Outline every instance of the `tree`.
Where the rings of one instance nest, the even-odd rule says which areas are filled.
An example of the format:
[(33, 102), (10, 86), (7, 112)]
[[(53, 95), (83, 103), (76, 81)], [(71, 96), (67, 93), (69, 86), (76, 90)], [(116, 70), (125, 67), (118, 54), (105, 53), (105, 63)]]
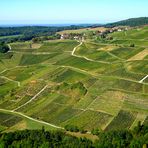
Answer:
[(133, 132), (135, 135), (139, 135), (142, 129), (142, 126), (140, 121), (136, 124), (138, 125), (134, 128)]
[(40, 38), (36, 37), (32, 39), (33, 44), (34, 43), (38, 43), (37, 42), (41, 41)]
[(130, 47), (135, 47), (135, 44), (130, 44)]
[(101, 133), (100, 132), (98, 128), (96, 129), (92, 129), (91, 133), (94, 135), (98, 135), (97, 136)]
[(79, 128), (77, 126), (71, 125), (66, 125), (65, 128), (67, 131), (75, 132), (79, 132)]
[(3, 42), (1, 43), (0, 44), (0, 51), (1, 53), (5, 53), (9, 51), (10, 50), (8, 45)]

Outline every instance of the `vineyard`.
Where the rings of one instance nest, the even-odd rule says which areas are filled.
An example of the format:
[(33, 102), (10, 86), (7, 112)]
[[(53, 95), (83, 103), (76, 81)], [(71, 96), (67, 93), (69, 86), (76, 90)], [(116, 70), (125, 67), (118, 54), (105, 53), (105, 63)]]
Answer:
[[(12, 131), (18, 129), (37, 129), (43, 126), (47, 129), (55, 130), (59, 128), (63, 129), (67, 125), (76, 126), (85, 130), (90, 131), (95, 128), (107, 131), (121, 129), (128, 129), (133, 128), (139, 120), (144, 124), (148, 124), (148, 78), (141, 81), (148, 73), (147, 61), (148, 57), (148, 44), (147, 27), (144, 27), (139, 30), (134, 29), (124, 32), (117, 32), (110, 34), (114, 39), (113, 41), (106, 41), (106, 43), (94, 40), (86, 40), (81, 43), (74, 40), (63, 40), (47, 41), (40, 43), (22, 42), (10, 44), (11, 50), (4, 55), (0, 55), (0, 84), (0, 131)], [(131, 43), (135, 44), (135, 47), (130, 47)]]

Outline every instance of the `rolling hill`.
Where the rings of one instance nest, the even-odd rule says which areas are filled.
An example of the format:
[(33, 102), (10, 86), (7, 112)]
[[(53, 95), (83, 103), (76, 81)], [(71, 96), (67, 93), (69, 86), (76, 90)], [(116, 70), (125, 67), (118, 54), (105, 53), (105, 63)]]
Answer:
[[(31, 47), (29, 42), (18, 42), (10, 44), (12, 50), (5, 54), (1, 54), (0, 67), (0, 130), (6, 132), (23, 129), (40, 129), (43, 125), (47, 129), (55, 130), (59, 129), (63, 130), (66, 125), (76, 126), (89, 132), (93, 129), (98, 128), (104, 131), (108, 131), (122, 129), (132, 129), (140, 120), (142, 124), (148, 124), (148, 78), (147, 80), (148, 70), (147, 64), (148, 60), (148, 27), (139, 27), (141, 28), (112, 33), (108, 35), (113, 37), (113, 40), (103, 42), (91, 40), (80, 41), (70, 40), (62, 40), (48, 41), (40, 43), (33, 43)], [(135, 47), (130, 47), (131, 42), (135, 44)]]
[(132, 27), (144, 25), (148, 25), (148, 17), (141, 17), (137, 18), (132, 18), (125, 20), (124, 20), (117, 22), (107, 24), (104, 26), (108, 27), (123, 26), (131, 26)]

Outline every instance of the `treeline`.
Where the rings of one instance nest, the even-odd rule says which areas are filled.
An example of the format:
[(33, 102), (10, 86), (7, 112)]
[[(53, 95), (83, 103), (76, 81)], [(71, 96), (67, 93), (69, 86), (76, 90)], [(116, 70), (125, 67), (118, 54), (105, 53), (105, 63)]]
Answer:
[[(139, 123), (137, 127), (133, 130), (132, 131), (128, 130), (121, 130), (105, 132), (100, 132), (98, 135), (99, 139), (94, 142), (88, 139), (84, 138), (78, 138), (70, 135), (65, 132), (59, 131), (54, 132), (52, 131), (46, 131), (43, 127), (42, 130), (29, 130), (19, 131), (8, 133), (1, 133), (0, 136), (0, 147), (3, 148), (31, 148), (147, 148), (148, 144), (148, 126), (144, 126)], [(73, 127), (75, 130), (73, 131), (78, 131), (78, 129)], [(69, 126), (68, 129), (69, 129), (73, 128)]]
[(139, 18), (133, 18), (121, 21), (113, 23), (106, 24), (105, 27), (109, 27), (124, 26), (129, 26), (134, 27), (144, 25), (148, 25), (148, 17), (141, 17)]
[(55, 27), (50, 27), (38, 26), (34, 26), (18, 27), (0, 27), (0, 36), (5, 36), (25, 34), (38, 35), (51, 35), (53, 33), (64, 30), (70, 30), (68, 29), (73, 30), (87, 27), (85, 26), (79, 26), (71, 25), (71, 26)]
[(87, 148), (93, 147), (93, 142), (85, 138), (77, 138), (69, 135), (65, 133), (60, 131), (54, 132), (45, 131), (44, 129), (41, 130), (30, 130), (18, 131), (11, 133), (5, 133), (0, 135), (0, 147), (3, 148), (41, 148), (79, 148), (84, 147), (82, 148)]
[[(49, 27), (37, 26), (21, 27), (0, 27), (0, 37), (6, 37), (4, 38), (0, 38), (1, 43), (3, 41), (7, 43), (18, 41), (27, 41), (37, 37), (46, 36), (44, 37), (49, 36), (49, 38), (55, 38), (56, 31), (57, 32), (65, 30), (70, 30), (68, 29), (72, 30), (84, 28), (87, 26), (79, 26), (71, 25), (73, 26), (53, 27)], [(8, 39), (7, 37), (8, 35)]]
[(58, 34), (55, 34), (50, 36), (46, 36), (36, 37), (32, 38), (32, 42), (35, 43), (42, 42), (48, 40), (53, 40), (60, 39), (62, 37)]

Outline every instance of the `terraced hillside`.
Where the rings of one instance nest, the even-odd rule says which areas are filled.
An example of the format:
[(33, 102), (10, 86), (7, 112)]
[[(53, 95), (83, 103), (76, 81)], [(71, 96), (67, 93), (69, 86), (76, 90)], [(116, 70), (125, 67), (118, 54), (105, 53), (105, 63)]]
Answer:
[[(24, 43), (16, 43), (10, 44), (11, 50), (5, 55), (0, 55), (0, 122), (0, 130), (9, 131), (19, 129), (32, 129), (39, 128), (44, 125), (47, 129), (62, 129), (67, 125), (75, 125), (86, 130), (90, 131), (94, 128), (98, 128), (102, 130), (125, 129), (133, 128), (139, 121), (147, 125), (148, 113), (148, 81), (147, 77), (148, 73), (148, 27), (130, 30), (125, 32), (119, 32), (108, 35), (113, 36), (114, 40), (106, 42), (83, 41), (65, 40), (50, 41), (38, 44), (33, 44), (28, 42)], [(129, 47), (131, 43), (135, 44), (135, 47)]]

